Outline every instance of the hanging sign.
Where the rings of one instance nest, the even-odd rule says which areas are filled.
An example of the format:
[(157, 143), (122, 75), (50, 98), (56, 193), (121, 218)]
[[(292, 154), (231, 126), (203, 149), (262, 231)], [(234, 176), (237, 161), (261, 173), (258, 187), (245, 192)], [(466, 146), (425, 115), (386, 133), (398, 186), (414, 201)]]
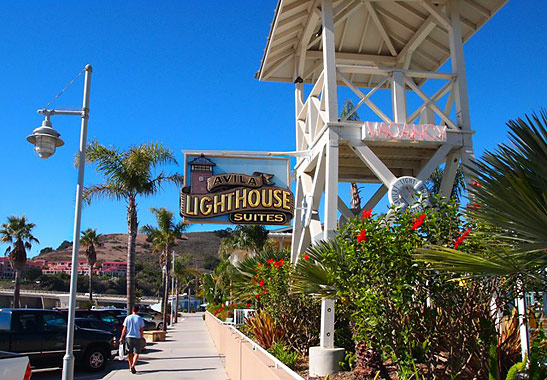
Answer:
[(365, 122), (362, 130), (363, 140), (372, 141), (383, 141), (387, 142), (392, 141), (421, 142), (446, 142), (446, 133), (447, 127), (438, 125), (428, 124), (387, 123), (383, 122)]
[(187, 223), (218, 223), (276, 225), (289, 225), (294, 213), (294, 197), (289, 186), (289, 159), (285, 158), (259, 157), (236, 157), (195, 155), (187, 154), (185, 158), (185, 167), (184, 186), (180, 193), (180, 214)]

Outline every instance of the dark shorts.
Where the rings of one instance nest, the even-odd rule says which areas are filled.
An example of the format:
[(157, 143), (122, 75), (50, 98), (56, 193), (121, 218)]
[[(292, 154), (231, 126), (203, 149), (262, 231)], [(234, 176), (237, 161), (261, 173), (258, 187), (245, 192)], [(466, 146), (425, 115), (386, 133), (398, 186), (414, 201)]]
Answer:
[(133, 353), (140, 354), (141, 352), (142, 347), (141, 338), (137, 338), (129, 337), (125, 339), (126, 348), (125, 348), (127, 353)]

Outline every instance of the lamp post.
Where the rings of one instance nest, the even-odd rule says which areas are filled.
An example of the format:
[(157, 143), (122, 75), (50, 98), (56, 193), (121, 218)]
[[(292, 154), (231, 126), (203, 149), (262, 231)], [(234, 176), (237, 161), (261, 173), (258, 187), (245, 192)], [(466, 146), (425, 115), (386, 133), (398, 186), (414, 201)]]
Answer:
[(174, 323), (174, 311), (175, 307), (174, 302), (174, 298), (173, 300), (175, 289), (174, 291), (175, 283), (175, 253), (173, 249), (172, 254), (172, 266), (171, 287), (171, 304), (170, 323), (170, 327), (172, 327)]
[(76, 299), (77, 277), (79, 243), (83, 192), (83, 187), (87, 133), (87, 129), (89, 114), (90, 82), (92, 70), (92, 65), (85, 65), (85, 78), (82, 110), (66, 110), (44, 109), (36, 111), (46, 117), (41, 126), (35, 129), (32, 135), (28, 136), (27, 140), (34, 145), (34, 149), (38, 156), (45, 159), (55, 153), (56, 147), (62, 146), (65, 143), (59, 138), (60, 134), (52, 128), (50, 117), (54, 115), (69, 115), (81, 117), (81, 126), (80, 143), (78, 157), (78, 182), (76, 190), (76, 196), (73, 238), (72, 261), (69, 304), (67, 327), (66, 352), (63, 361), (62, 380), (73, 380), (74, 374), (74, 362), (73, 347), (75, 326), (74, 326)]

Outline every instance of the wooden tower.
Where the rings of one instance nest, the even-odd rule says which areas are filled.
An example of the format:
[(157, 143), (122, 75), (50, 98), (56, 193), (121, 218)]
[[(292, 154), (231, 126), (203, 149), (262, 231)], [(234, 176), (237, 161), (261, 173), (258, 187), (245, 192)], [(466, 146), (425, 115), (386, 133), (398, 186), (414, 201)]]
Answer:
[[(338, 195), (338, 182), (378, 183), (382, 186), (364, 205), (365, 210), (374, 207), (390, 189), (391, 202), (412, 203), (410, 194), (441, 164), (446, 163), (441, 189), (442, 194), (450, 194), (459, 162), (470, 166), (474, 157), (463, 44), (505, 4), (508, 0), (279, 0), (257, 78), (262, 81), (295, 83), (296, 150), (300, 152), (295, 168), (297, 175), (295, 198), (297, 209), (295, 214), (292, 245), (292, 260), (296, 261), (300, 253), (317, 240), (332, 238), (340, 219), (347, 219), (355, 216)], [(367, 115), (366, 121), (339, 120), (339, 86), (346, 86), (359, 98), (356, 107)], [(333, 348), (334, 302), (326, 300), (322, 308), (321, 348)], [(390, 105), (380, 104), (372, 96), (383, 91), (390, 91)], [(439, 68), (449, 60), (449, 71), (440, 72)]]

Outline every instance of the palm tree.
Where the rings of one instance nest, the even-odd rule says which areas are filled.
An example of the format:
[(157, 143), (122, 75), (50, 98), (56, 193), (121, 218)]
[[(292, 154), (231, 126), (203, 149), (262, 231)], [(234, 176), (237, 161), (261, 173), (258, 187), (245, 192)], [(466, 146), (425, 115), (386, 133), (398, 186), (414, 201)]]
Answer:
[(10, 263), (15, 272), (15, 283), (13, 307), (20, 307), (20, 289), (21, 275), (27, 260), (26, 249), (31, 249), (33, 242), (39, 243), (38, 239), (32, 235), (32, 230), (36, 225), (28, 222), (25, 216), (20, 217), (14, 216), (7, 217), (7, 223), (2, 224), (0, 231), (0, 242), (11, 244), (5, 251), (9, 258)]
[[(347, 120), (352, 121), (360, 121), (360, 118), (356, 111), (354, 112), (355, 107), (350, 99), (346, 99), (346, 101), (344, 102), (340, 116), (340, 120), (341, 120), (351, 113)], [(360, 188), (359, 190), (356, 183), (351, 183), (350, 191), (351, 201), (351, 209), (357, 214), (361, 208)]]
[(478, 257), (474, 255), (464, 255), (460, 252), (452, 249), (433, 246), (419, 250), (418, 258), (432, 263), (438, 268), (454, 271), (487, 275), (505, 275), (516, 274), (539, 278), (543, 278), (547, 262), (547, 111), (541, 111), (539, 116), (535, 114), (509, 121), (509, 138), (512, 146), (500, 144), (495, 152), (486, 152), (474, 171), (477, 180), (469, 191), (472, 195), (469, 216), (487, 225), (488, 231), (499, 244), (494, 245), (490, 257)]
[(221, 245), (218, 252), (222, 255), (237, 253), (237, 258), (235, 258), (235, 262), (242, 260), (249, 256), (255, 255), (258, 251), (262, 250), (267, 243), (268, 239), (268, 231), (263, 225), (238, 225), (228, 238), (226, 238), (221, 241)]
[(89, 268), (89, 301), (93, 303), (92, 292), (92, 281), (93, 269), (97, 259), (96, 251), (95, 246), (99, 247), (103, 245), (100, 241), (103, 235), (101, 234), (97, 234), (96, 229), (89, 228), (81, 232), (80, 243), (83, 247), (86, 247), (85, 254), (88, 262)]
[(138, 229), (137, 206), (136, 200), (138, 196), (149, 196), (157, 193), (165, 183), (182, 184), (182, 176), (177, 174), (167, 175), (162, 171), (156, 174), (155, 170), (158, 166), (176, 163), (174, 155), (171, 151), (159, 144), (145, 144), (130, 147), (126, 152), (114, 147), (109, 148), (94, 141), (88, 145), (86, 157), (89, 163), (97, 165), (97, 171), (101, 173), (106, 181), (102, 184), (94, 185), (84, 189), (84, 197), (89, 202), (94, 198), (107, 198), (119, 200), (124, 200), (127, 204), (128, 243), (127, 264), (127, 311), (129, 315), (135, 301), (135, 246)]
[[(465, 175), (460, 165), (457, 170), (453, 187), (451, 192), (450, 199), (453, 199), (459, 202), (462, 195), (466, 189)], [(444, 174), (444, 168), (436, 168), (427, 180), (426, 185), (430, 194), (435, 195), (440, 194), (440, 190), (442, 181)]]
[(165, 271), (164, 290), (162, 306), (163, 312), (163, 330), (165, 331), (167, 327), (167, 306), (169, 297), (170, 255), (172, 249), (176, 244), (177, 240), (183, 238), (182, 233), (188, 225), (182, 222), (175, 223), (173, 219), (174, 215), (173, 213), (164, 208), (151, 208), (150, 211), (155, 215), (158, 227), (146, 225), (141, 228), (141, 232), (147, 235), (152, 242), (155, 252), (159, 252), (161, 257), (160, 262), (164, 265)]
[(175, 260), (174, 267), (174, 271), (173, 275), (175, 279), (175, 283), (176, 295), (174, 315), (175, 315), (175, 323), (178, 322), (178, 314), (179, 294), (179, 290), (186, 288), (189, 290), (190, 285), (194, 279), (199, 278), (200, 272), (195, 269), (190, 267), (189, 264), (190, 259), (187, 255), (179, 258)]

